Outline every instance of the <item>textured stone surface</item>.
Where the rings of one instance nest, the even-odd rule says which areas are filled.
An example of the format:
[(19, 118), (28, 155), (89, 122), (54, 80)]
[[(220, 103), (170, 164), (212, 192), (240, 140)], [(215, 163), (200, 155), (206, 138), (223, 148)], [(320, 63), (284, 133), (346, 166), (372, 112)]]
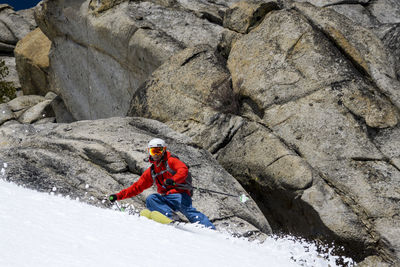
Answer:
[(17, 44), (14, 53), (16, 58), (17, 70), (19, 74), (22, 89), (25, 95), (30, 95), (34, 94), (43, 96), (49, 91), (48, 84), (49, 54), (51, 45), (50, 41), (39, 28), (38, 28), (28, 34), (21, 40)]
[[(155, 135), (165, 139), (168, 144), (169, 150), (190, 166), (190, 170), (193, 175), (193, 182), (196, 186), (236, 194), (244, 193), (243, 189), (236, 180), (225, 171), (212, 157), (207, 151), (195, 148), (190, 145), (190, 139), (176, 132), (159, 122), (137, 118), (111, 118), (106, 120), (84, 121), (67, 124), (55, 124), (23, 125), (13, 124), (2, 127), (0, 133), (1, 138), (0, 149), (1, 158), (8, 163), (7, 174), (8, 180), (42, 191), (50, 192), (55, 185), (61, 194), (79, 198), (84, 201), (101, 206), (109, 205), (101, 202), (107, 195), (117, 192), (133, 183), (149, 165), (147, 158), (146, 144)], [(244, 204), (233, 198), (196, 191), (193, 198), (194, 206), (205, 213), (218, 227), (221, 219), (221, 227), (225, 228), (225, 222), (243, 220), (243, 228), (232, 223), (227, 228), (239, 234), (245, 234), (250, 229), (255, 227), (266, 233), (270, 233), (270, 226), (254, 202), (250, 200)], [(124, 202), (133, 204), (137, 210), (143, 208), (146, 195), (154, 191), (150, 190), (145, 194)], [(85, 188), (88, 183), (89, 189)]]
[(21, 86), (18, 74), (16, 67), (16, 62), (14, 57), (8, 56), (0, 56), (0, 60), (4, 60), (6, 66), (8, 70), (8, 75), (4, 77), (4, 81), (11, 82), (12, 82), (15, 88), (20, 88)]
[(376, 85), (383, 93), (387, 95), (396, 106), (400, 109), (400, 83), (397, 79), (395, 70), (394, 61), (387, 52), (382, 42), (377, 38), (373, 32), (353, 24), (346, 18), (329, 9), (325, 9), (317, 8), (309, 4), (294, 3), (295, 9), (297, 9), (316, 25), (327, 35), (332, 39), (337, 46), (339, 46), (346, 56), (350, 58), (353, 64), (363, 72), (367, 73), (372, 79)]
[(257, 26), (268, 12), (278, 9), (278, 2), (273, 0), (267, 2), (253, 1), (241, 1), (234, 4), (225, 12), (224, 21), (224, 27), (237, 32), (244, 34), (249, 32), (252, 28)]
[(15, 115), (14, 114), (10, 108), (7, 104), (0, 104), (0, 125), (7, 121), (14, 119), (15, 119)]
[[(253, 25), (251, 21), (255, 14), (250, 2), (193, 0), (105, 1), (44, 1), (36, 16), (42, 29), (53, 42), (50, 64), (51, 87), (76, 119), (86, 119), (128, 114), (157, 119), (191, 139), (189, 143), (207, 150), (248, 190), (275, 232), (293, 234), (308, 238), (333, 242), (344, 247), (344, 253), (366, 264), (383, 264), (399, 260), (399, 179), (400, 174), (399, 129), (399, 52), (397, 6), (392, 0), (367, 1), (312, 0), (306, 1), (325, 8), (316, 7), (301, 1), (278, 1), (284, 9), (270, 11)], [(85, 148), (83, 155), (98, 163), (122, 183), (130, 181), (124, 170), (132, 167), (101, 143), (82, 144), (97, 131), (89, 129), (73, 147), (64, 145), (74, 151), (81, 145)], [(158, 136), (161, 130), (140, 121), (134, 126)], [(227, 19), (233, 10), (240, 11), (226, 26), (246, 34), (241, 34), (223, 27), (223, 18)], [(220, 207), (209, 205), (209, 214), (219, 214)], [(17, 127), (18, 121), (9, 120), (2, 127)], [(25, 124), (20, 130), (31, 133)], [(71, 192), (80, 191), (75, 186)], [(235, 212), (227, 212), (228, 218)], [(64, 132), (74, 131), (67, 127)], [(234, 222), (244, 219), (235, 217)], [(35, 122), (42, 123), (52, 118)]]
[[(159, 5), (148, 2), (123, 2), (97, 16), (92, 15), (89, 8), (89, 1), (44, 1), (41, 8), (37, 10), (36, 17), (41, 28), (54, 44), (50, 59), (51, 88), (61, 96), (74, 117), (78, 119), (92, 119), (120, 115), (125, 115), (129, 108), (130, 100), (133, 94), (151, 73), (169, 57), (187, 46), (206, 44), (217, 46), (223, 28), (200, 18), (190, 12), (178, 9), (166, 9)], [(81, 70), (72, 66), (83, 66)], [(61, 14), (56, 17), (52, 14)], [(111, 67), (113, 72), (108, 72)]]
[(0, 7), (0, 51), (4, 53), (12, 53), (13, 50), (16, 43), (37, 26), (32, 24), (30, 19), (25, 19), (26, 15), (22, 15), (14, 11), (11, 6), (2, 4)]

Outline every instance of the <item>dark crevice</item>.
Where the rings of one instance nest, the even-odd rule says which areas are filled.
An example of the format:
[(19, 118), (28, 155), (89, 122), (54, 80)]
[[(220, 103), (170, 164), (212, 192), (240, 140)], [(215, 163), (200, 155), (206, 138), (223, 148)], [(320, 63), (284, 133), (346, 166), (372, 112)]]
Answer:
[(292, 154), (284, 154), (286, 155), (282, 155), (276, 158), (271, 162), (266, 165), (265, 168), (267, 168), (272, 165), (276, 162), (283, 158), (287, 156), (289, 156)]
[(233, 90), (232, 82), (231, 78), (222, 81), (218, 83), (213, 83), (211, 86), (211, 92), (205, 101), (204, 105), (209, 105), (215, 110), (221, 113), (228, 114), (238, 115), (240, 112), (240, 96), (236, 93)]
[(265, 112), (263, 108), (259, 107), (257, 103), (252, 99), (251, 98), (246, 96), (242, 96), (240, 100), (239, 99), (241, 108), (244, 105), (242, 104), (246, 104), (250, 107), (254, 114), (255, 114), (261, 119), (263, 119)]
[(223, 18), (216, 16), (208, 12), (206, 12), (202, 11), (204, 12), (199, 12), (198, 15), (199, 18), (204, 19), (208, 21), (213, 24), (220, 25), (218, 26), (223, 26)]
[(185, 60), (181, 65), (181, 67), (185, 65), (191, 61), (192, 60), (200, 56), (201, 54), (206, 52), (206, 50), (205, 50), (195, 53)]
[(222, 142), (215, 147), (212, 151), (209, 152), (212, 154), (216, 154), (222, 149), (228, 145), (236, 134), (240, 128), (241, 127), (237, 127), (235, 130), (235, 125), (232, 125), (227, 134), (224, 138)]
[(301, 40), (306, 33), (307, 32), (303, 32), (292, 46), (288, 49), (286, 54), (285, 59), (286, 61), (290, 56), (291, 58), (292, 53), (294, 49)]
[(384, 157), (386, 158), (378, 159), (374, 158), (360, 157), (353, 157), (350, 159), (354, 161), (365, 162), (384, 162), (390, 165), (399, 171), (400, 171), (400, 168), (395, 165), (390, 158)]
[(387, 163), (394, 167), (396, 169), (400, 172), (400, 167), (399, 167), (395, 164), (391, 161), (393, 160), (388, 159)]
[(351, 157), (351, 160), (356, 161), (366, 162), (370, 161), (374, 162), (379, 161), (383, 161), (385, 160), (375, 158), (361, 157)]
[(357, 1), (353, 0), (345, 0), (340, 2), (329, 4), (327, 4), (322, 7), (325, 7), (323, 8), (332, 6), (349, 5), (360, 5), (364, 6), (364, 7), (368, 5), (370, 3), (361, 3)]

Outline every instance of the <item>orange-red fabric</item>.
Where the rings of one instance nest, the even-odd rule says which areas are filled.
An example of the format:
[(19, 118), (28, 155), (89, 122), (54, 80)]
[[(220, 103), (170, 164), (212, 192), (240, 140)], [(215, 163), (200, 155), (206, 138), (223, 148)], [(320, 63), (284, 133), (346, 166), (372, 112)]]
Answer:
[[(168, 172), (166, 172), (161, 175), (157, 176), (156, 181), (157, 189), (158, 193), (167, 195), (175, 193), (186, 193), (190, 196), (190, 192), (188, 190), (176, 189), (172, 186), (167, 188), (164, 184), (166, 179), (173, 179), (176, 184), (184, 184), (188, 175), (188, 167), (181, 161), (178, 158), (172, 157), (168, 150), (164, 155), (159, 166), (156, 164), (160, 162), (154, 162), (150, 156), (150, 161), (154, 166), (154, 171), (157, 173), (167, 169), (166, 168), (164, 161), (168, 160), (168, 165), (172, 170), (176, 171), (175, 176)], [(118, 200), (129, 198), (137, 195), (141, 193), (153, 185), (153, 179), (151, 175), (151, 167), (149, 167), (141, 176), (138, 181), (134, 183), (129, 187), (120, 191), (117, 195)], [(166, 188), (162, 187), (165, 186)]]

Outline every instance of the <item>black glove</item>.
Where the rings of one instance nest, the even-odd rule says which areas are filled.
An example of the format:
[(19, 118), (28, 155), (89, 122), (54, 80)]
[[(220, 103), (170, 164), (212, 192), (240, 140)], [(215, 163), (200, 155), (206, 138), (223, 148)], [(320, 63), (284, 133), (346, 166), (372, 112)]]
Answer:
[(110, 203), (111, 201), (112, 203), (116, 201), (117, 201), (117, 195), (115, 194), (113, 194), (109, 196)]
[(175, 186), (175, 184), (176, 184), (174, 180), (170, 179), (166, 179), (164, 183), (166, 186)]

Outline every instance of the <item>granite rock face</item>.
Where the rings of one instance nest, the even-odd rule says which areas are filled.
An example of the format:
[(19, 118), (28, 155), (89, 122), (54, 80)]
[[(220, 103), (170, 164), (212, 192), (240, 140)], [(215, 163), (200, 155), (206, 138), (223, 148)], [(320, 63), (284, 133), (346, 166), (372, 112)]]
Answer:
[(45, 36), (39, 28), (27, 34), (23, 39), (18, 42), (14, 51), (22, 90), (25, 95), (46, 95), (48, 92), (48, 87), (49, 83), (48, 79), (49, 55), (51, 44), (50, 40)]
[[(166, 140), (170, 151), (180, 157), (190, 168), (195, 186), (239, 195), (245, 192), (238, 182), (221, 167), (206, 150), (196, 148), (191, 145), (191, 140), (185, 136), (175, 132), (160, 122), (139, 118), (111, 118), (102, 120), (73, 122), (69, 124), (56, 124), (52, 123), (38, 124), (26, 124), (10, 123), (1, 127), (1, 134), (0, 153), (2, 161), (7, 162), (8, 166), (6, 176), (8, 180), (45, 192), (51, 192), (55, 186), (57, 192), (99, 206), (109, 206), (110, 202), (104, 202), (108, 195), (131, 185), (150, 166), (146, 147), (148, 141), (156, 135)], [(271, 233), (271, 229), (267, 221), (253, 200), (243, 203), (235, 198), (212, 194), (207, 192), (195, 191), (193, 199), (195, 207), (205, 213), (218, 227), (243, 235), (256, 237), (265, 233)], [(145, 197), (155, 190), (150, 189), (143, 194), (124, 202), (133, 204), (136, 210), (145, 208)]]
[[(123, 1), (117, 0), (85, 1), (45, 0), (36, 10), (35, 17), (42, 31), (51, 41), (48, 72), (49, 88), (59, 96), (52, 101), (53, 112), (56, 101), (62, 101), (74, 120), (94, 119), (61, 126), (39, 126), (57, 128), (63, 139), (69, 139), (58, 127), (84, 127), (85, 123), (97, 130), (98, 119), (126, 115), (134, 117), (135, 126), (155, 136), (162, 134), (156, 127), (169, 127), (175, 131), (169, 138), (188, 138), (191, 144), (206, 150), (250, 193), (273, 230), (344, 245), (344, 253), (365, 264), (396, 264), (400, 258), (400, 202), (400, 157), (399, 144), (400, 76), (398, 2), (391, 0), (368, 0), (346, 1), (337, 0), (233, 1), (175, 0)], [(116, 172), (128, 176), (137, 169), (125, 165), (112, 153), (97, 144), (91, 144), (79, 154), (102, 163), (107, 172)], [(0, 130), (12, 127), (19, 131), (30, 124), (17, 125), (14, 120), (21, 117), (7, 105), (0, 108), (4, 111), (4, 123)], [(81, 151), (79, 147), (96, 131), (82, 131), (80, 138), (65, 146), (67, 151)], [(234, 219), (245, 220), (258, 229), (270, 232), (263, 221), (240, 215)], [(218, 219), (220, 206), (210, 206), (209, 215)], [(156, 126), (146, 126), (148, 122), (137, 116), (157, 120)], [(120, 120), (110, 120), (106, 122), (122, 128)], [(61, 171), (69, 168), (59, 164)], [(211, 179), (207, 185), (215, 185)]]
[(0, 53), (12, 53), (14, 49), (17, 42), (24, 37), (37, 26), (33, 19), (33, 15), (32, 11), (21, 11), (15, 12), (12, 7), (6, 4), (0, 4)]
[(0, 60), (4, 60), (5, 65), (8, 69), (9, 73), (8, 75), (4, 77), (4, 81), (11, 82), (15, 88), (21, 88), (21, 86), (17, 70), (16, 69), (16, 64), (13, 52), (18, 41), (27, 35), (31, 31), (37, 27), (34, 17), (33, 9), (22, 10), (15, 12), (12, 7), (6, 4), (0, 4)]
[[(191, 12), (179, 9), (169, 9), (151, 2), (122, 2), (99, 14), (94, 11), (87, 1), (79, 1), (44, 1), (41, 7), (36, 11), (36, 18), (42, 30), (53, 43), (52, 50), (50, 56), (51, 65), (49, 70), (51, 89), (61, 96), (71, 112), (76, 119), (94, 119), (112, 116), (121, 116), (126, 115), (133, 94), (152, 72), (171, 56), (186, 47), (201, 44), (207, 44), (216, 47), (220, 38), (223, 27), (200, 18)], [(77, 69), (73, 66), (83, 66)]]

